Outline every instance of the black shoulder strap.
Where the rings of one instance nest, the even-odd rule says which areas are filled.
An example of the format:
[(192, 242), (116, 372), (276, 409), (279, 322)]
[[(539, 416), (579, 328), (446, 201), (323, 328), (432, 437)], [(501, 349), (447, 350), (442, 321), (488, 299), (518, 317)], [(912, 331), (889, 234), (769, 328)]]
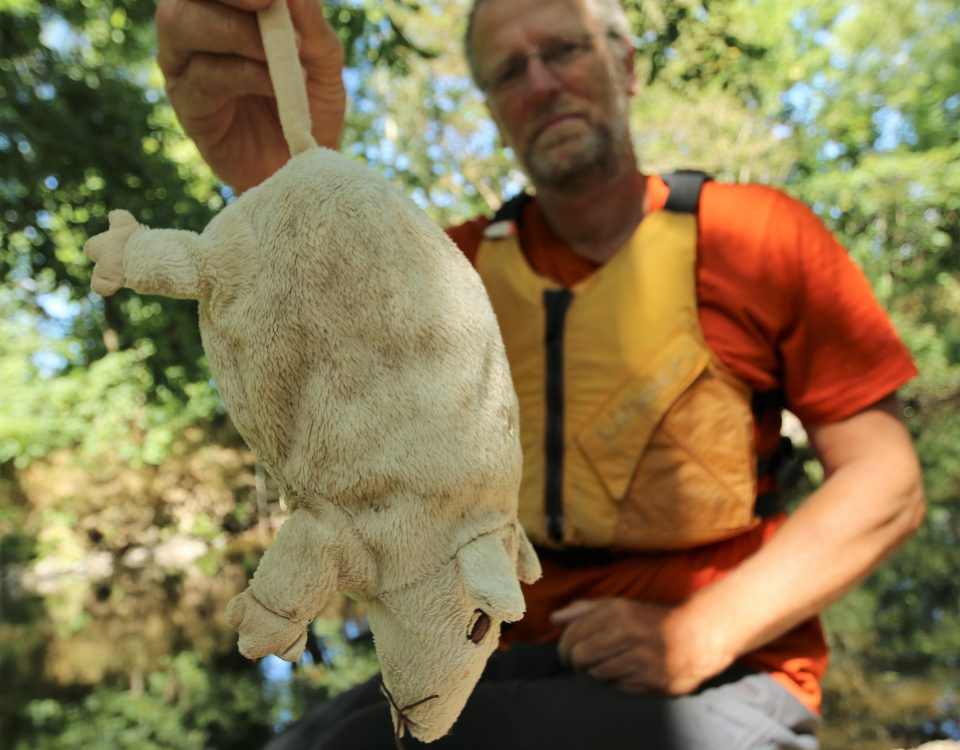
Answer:
[(503, 221), (509, 221), (514, 223), (518, 223), (524, 205), (532, 199), (532, 196), (525, 192), (521, 192), (508, 200), (498, 209), (491, 220), (491, 224), (497, 223)]
[(669, 211), (696, 214), (703, 185), (712, 178), (704, 172), (695, 170), (678, 170), (661, 176), (670, 190), (667, 202), (664, 208)]
[[(758, 495), (755, 506), (755, 513), (761, 517), (771, 516), (783, 511), (783, 491), (791, 488), (804, 476), (803, 457), (797, 450), (788, 436), (781, 436), (777, 446), (770, 452), (757, 458), (756, 470), (758, 479), (772, 476), (776, 488)], [(779, 421), (779, 412), (786, 407), (786, 399), (781, 389), (766, 391), (753, 391), (751, 405), (756, 424), (771, 418)]]
[(774, 412), (779, 413), (782, 409), (786, 408), (786, 401), (784, 393), (781, 389), (775, 389), (767, 391), (755, 391), (752, 393), (751, 406), (754, 413), (759, 416)]

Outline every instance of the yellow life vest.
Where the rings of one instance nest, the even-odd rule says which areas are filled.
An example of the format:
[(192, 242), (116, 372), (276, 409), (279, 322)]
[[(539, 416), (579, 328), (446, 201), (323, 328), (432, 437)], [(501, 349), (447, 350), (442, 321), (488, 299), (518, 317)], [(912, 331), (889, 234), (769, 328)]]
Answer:
[(592, 275), (568, 289), (536, 273), (527, 262), (515, 235), (503, 222), (490, 224), (475, 261), (499, 320), (520, 405), (521, 437), (524, 459), (518, 516), (534, 543), (551, 548), (578, 546), (631, 550), (661, 550), (687, 548), (735, 536), (755, 526), (756, 468), (750, 388), (727, 369), (706, 344), (699, 321), (695, 285), (696, 219), (694, 214), (663, 210), (647, 215), (625, 247)]

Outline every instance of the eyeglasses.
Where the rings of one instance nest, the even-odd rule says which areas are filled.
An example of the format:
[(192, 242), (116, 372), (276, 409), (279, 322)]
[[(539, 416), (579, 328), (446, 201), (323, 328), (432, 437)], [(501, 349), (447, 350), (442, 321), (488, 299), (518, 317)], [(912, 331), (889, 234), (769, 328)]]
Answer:
[[(518, 54), (510, 57), (500, 64), (486, 80), (480, 83), (480, 88), (488, 94), (502, 95), (511, 93), (520, 89), (527, 77), (530, 59), (536, 58), (556, 76), (561, 77), (574, 66), (595, 50), (596, 44), (596, 34), (585, 33), (580, 35), (554, 37), (537, 50), (523, 55)], [(620, 37), (610, 31), (606, 36), (611, 39)]]

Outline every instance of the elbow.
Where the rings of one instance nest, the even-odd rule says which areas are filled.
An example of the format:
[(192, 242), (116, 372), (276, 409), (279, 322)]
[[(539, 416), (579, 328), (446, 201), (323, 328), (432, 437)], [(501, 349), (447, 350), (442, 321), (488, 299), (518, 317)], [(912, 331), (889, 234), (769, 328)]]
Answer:
[(917, 532), (921, 526), (926, 514), (926, 502), (922, 479), (918, 470), (904, 496), (903, 507), (901, 513), (901, 524), (904, 530), (903, 539), (905, 540)]
[(921, 527), (926, 514), (926, 504), (923, 484), (917, 457), (911, 450), (909, 454), (896, 456), (887, 455), (885, 460), (871, 459), (864, 464), (869, 473), (862, 476), (864, 481), (871, 481), (873, 490), (870, 501), (876, 511), (873, 517), (873, 527), (883, 549), (882, 557), (892, 554), (910, 539)]
[(876, 450), (870, 460), (872, 477), (878, 482), (877, 487), (887, 497), (885, 502), (887, 521), (885, 525), (894, 547), (898, 548), (920, 529), (926, 514), (926, 502), (921, 468), (919, 458), (904, 424), (897, 422), (897, 433), (887, 435), (883, 445), (875, 445)]
[(905, 542), (917, 532), (922, 525), (926, 512), (926, 505), (924, 489), (919, 467), (917, 466), (905, 476), (905, 480), (896, 495), (896, 503), (888, 521), (888, 527), (892, 533), (894, 546), (898, 547)]

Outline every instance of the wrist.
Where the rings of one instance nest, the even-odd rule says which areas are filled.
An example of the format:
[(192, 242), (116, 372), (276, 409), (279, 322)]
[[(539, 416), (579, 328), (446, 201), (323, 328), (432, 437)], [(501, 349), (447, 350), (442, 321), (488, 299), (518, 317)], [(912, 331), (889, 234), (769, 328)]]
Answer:
[(691, 648), (703, 680), (708, 679), (724, 671), (741, 655), (740, 641), (729, 611), (724, 609), (718, 611), (711, 602), (697, 595), (674, 609), (669, 618), (668, 627), (674, 632), (679, 646), (685, 648)]

